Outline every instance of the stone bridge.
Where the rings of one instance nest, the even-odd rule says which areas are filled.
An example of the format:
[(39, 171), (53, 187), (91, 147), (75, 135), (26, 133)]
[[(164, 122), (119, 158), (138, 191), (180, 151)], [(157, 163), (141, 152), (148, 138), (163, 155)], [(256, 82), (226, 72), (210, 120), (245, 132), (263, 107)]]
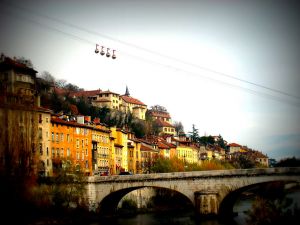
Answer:
[(116, 211), (119, 201), (128, 193), (134, 190), (146, 187), (163, 188), (169, 189), (180, 193), (190, 200), (194, 206), (196, 214), (201, 215), (217, 215), (221, 216), (226, 215), (232, 215), (233, 206), (238, 196), (243, 192), (255, 186), (268, 184), (274, 182), (283, 182), (284, 184), (291, 183), (300, 184), (300, 167), (295, 168), (265, 168), (247, 169), (225, 170), (186, 172), (148, 174), (99, 177), (89, 177), (87, 185), (87, 192), (90, 203), (91, 209), (98, 208), (103, 215), (111, 215)]

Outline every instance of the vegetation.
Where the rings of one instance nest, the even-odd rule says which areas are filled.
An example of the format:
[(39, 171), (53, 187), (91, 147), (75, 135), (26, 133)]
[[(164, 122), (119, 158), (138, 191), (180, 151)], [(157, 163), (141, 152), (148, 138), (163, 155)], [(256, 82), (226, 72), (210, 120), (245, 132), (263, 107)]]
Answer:
[(151, 168), (151, 172), (154, 173), (178, 172), (196, 171), (213, 170), (234, 169), (235, 167), (231, 164), (227, 162), (224, 162), (217, 160), (202, 161), (200, 165), (196, 163), (188, 163), (181, 160), (176, 157), (171, 158), (171, 159), (160, 157), (154, 163)]
[(278, 167), (300, 167), (300, 159), (293, 157), (292, 158), (288, 158), (282, 159), (274, 166)]
[(300, 218), (299, 217), (300, 210), (297, 205), (293, 205), (293, 200), (287, 197), (287, 193), (284, 188), (284, 184), (280, 182), (272, 183), (263, 187), (257, 192), (258, 196), (254, 200), (251, 210), (247, 213), (249, 217), (247, 221), (249, 225), (274, 225), (289, 224), (293, 225), (294, 224), (298, 224)]

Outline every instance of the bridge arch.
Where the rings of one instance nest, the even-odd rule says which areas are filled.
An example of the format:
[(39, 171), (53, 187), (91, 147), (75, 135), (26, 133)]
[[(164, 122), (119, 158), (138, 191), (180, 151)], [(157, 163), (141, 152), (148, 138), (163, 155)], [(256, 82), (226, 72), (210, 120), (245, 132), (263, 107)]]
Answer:
[(246, 169), (207, 171), (179, 172), (155, 174), (142, 174), (123, 176), (89, 177), (87, 184), (87, 194), (91, 211), (100, 204), (100, 210), (105, 213), (108, 212), (115, 212), (118, 203), (122, 197), (131, 191), (145, 187), (150, 187), (165, 188), (176, 191), (186, 196), (192, 202), (195, 207), (196, 214), (205, 216), (208, 215), (228, 215), (232, 214), (233, 205), (240, 193), (256, 185), (279, 181), (294, 182), (300, 183), (300, 168), (266, 168)]
[[(223, 219), (226, 218), (234, 216), (233, 208), (238, 199), (242, 194), (243, 192), (247, 192), (251, 191), (253, 192), (258, 191), (262, 192), (263, 191), (273, 191), (279, 193), (276, 191), (281, 190), (278, 188), (283, 188), (287, 184), (295, 184), (299, 186), (300, 182), (296, 180), (275, 180), (273, 181), (261, 182), (255, 183), (240, 187), (234, 190), (229, 191), (225, 196), (224, 198), (220, 200), (219, 211), (219, 217)], [(272, 189), (269, 187), (273, 187)]]
[(103, 198), (101, 202), (99, 202), (99, 207), (98, 209), (101, 215), (110, 216), (114, 215), (117, 211), (118, 205), (122, 198), (131, 192), (139, 189), (148, 188), (159, 189), (168, 190), (168, 191), (177, 193), (182, 199), (184, 201), (188, 202), (192, 206), (194, 206), (194, 202), (187, 196), (183, 193), (179, 191), (174, 189), (157, 186), (137, 186), (135, 187), (131, 187), (118, 190), (112, 192)]

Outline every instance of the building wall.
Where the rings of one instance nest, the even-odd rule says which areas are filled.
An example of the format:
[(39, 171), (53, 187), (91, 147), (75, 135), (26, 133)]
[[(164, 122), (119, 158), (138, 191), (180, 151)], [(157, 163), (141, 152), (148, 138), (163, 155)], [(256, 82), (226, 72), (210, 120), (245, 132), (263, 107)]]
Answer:
[(39, 112), (38, 115), (38, 123), (39, 135), (38, 133), (39, 144), (40, 164), (43, 167), (41, 172), (43, 176), (52, 176), (52, 168), (51, 141), (51, 116), (50, 112)]

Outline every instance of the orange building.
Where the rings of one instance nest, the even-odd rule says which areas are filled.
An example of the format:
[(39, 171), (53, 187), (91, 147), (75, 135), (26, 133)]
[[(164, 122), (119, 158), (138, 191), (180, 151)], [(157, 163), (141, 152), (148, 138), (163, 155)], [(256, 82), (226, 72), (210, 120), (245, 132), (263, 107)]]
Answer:
[(56, 117), (51, 117), (51, 147), (53, 166), (53, 170), (70, 165), (75, 168), (76, 171), (80, 171), (87, 175), (92, 175), (93, 168), (92, 163), (92, 132), (93, 128), (86, 125), (71, 121), (67, 121)]

